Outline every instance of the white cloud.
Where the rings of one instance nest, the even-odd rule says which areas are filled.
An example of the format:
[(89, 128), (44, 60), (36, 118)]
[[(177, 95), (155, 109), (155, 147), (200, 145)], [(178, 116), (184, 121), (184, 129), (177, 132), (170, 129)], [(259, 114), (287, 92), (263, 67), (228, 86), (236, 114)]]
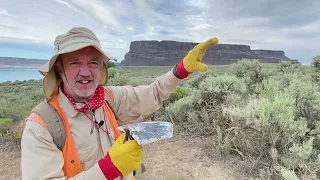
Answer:
[(60, 0), (56, 0), (57, 2), (65, 5), (69, 8), (72, 9), (72, 10), (77, 12), (78, 10), (74, 7), (68, 3), (64, 1)]
[(187, 5), (199, 8), (201, 9), (208, 8), (208, 1), (206, 0), (186, 0), (185, 3), (186, 1), (186, 5)]
[(117, 29), (121, 30), (123, 27), (119, 20), (117, 18), (113, 13), (116, 11), (113, 7), (108, 4), (101, 1), (86, 1), (74, 0), (73, 3), (78, 4), (76, 5), (82, 8), (82, 9), (86, 9), (86, 12), (106, 26), (108, 28)]
[(132, 31), (130, 32), (134, 31), (134, 28), (133, 27), (126, 27), (128, 31)]
[[(309, 61), (316, 53), (320, 54), (318, 48), (320, 33), (320, 19), (317, 15), (320, 11), (316, 8), (320, 3), (314, 1), (310, 4), (307, 0), (302, 4), (298, 2), (291, 3), (289, 7), (285, 2), (278, 4), (276, 9), (271, 7), (275, 5), (270, 1), (260, 1), (244, 4), (234, 0), (227, 1), (217, 0), (181, 0), (169, 1), (153, 0), (111, 1), (93, 0), (89, 1), (77, 0), (57, 0), (51, 1), (35, 0), (31, 2), (16, 0), (2, 1), (0, 5), (0, 42), (22, 43), (34, 43), (53, 48), (53, 42), (55, 37), (75, 26), (85, 26), (93, 30), (97, 35), (106, 51), (122, 60), (125, 54), (129, 50), (130, 42), (136, 40), (176, 40), (192, 42), (201, 42), (211, 37), (215, 36), (219, 38), (221, 43), (244, 44), (250, 45), (253, 49), (257, 48), (266, 49), (284, 50), (290, 58), (301, 58)], [(296, 19), (289, 16), (287, 12), (298, 12)], [(300, 9), (301, 6), (310, 8), (308, 10)]]
[(0, 8), (0, 16), (6, 16), (13, 17), (13, 15), (9, 14), (7, 10), (2, 8)]

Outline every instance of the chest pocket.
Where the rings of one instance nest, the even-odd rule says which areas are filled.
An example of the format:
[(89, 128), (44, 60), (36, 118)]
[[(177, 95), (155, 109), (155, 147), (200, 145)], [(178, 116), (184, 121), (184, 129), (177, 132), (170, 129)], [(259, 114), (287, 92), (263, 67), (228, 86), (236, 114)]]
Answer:
[(70, 118), (69, 123), (72, 133), (76, 147), (77, 152), (82, 165), (85, 170), (87, 166), (88, 167), (89, 167), (95, 163), (99, 155), (99, 145), (97, 131), (98, 130), (94, 129), (92, 134), (91, 131), (94, 125), (92, 124), (91, 120), (87, 118), (84, 114), (80, 113), (82, 114), (78, 114), (77, 118)]
[(77, 149), (78, 154), (80, 159), (80, 161), (84, 169), (85, 170), (89, 169), (97, 162), (98, 156), (98, 151), (99, 153), (98, 147), (100, 147), (95, 144), (90, 144), (92, 145), (84, 146), (83, 146)]

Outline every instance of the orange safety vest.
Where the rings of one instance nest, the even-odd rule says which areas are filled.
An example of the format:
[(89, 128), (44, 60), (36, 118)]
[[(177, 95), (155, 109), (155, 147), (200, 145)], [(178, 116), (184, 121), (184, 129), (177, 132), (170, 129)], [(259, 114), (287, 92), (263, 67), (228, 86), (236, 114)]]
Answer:
[[(64, 127), (65, 127), (66, 137), (65, 144), (63, 148), (63, 153), (64, 163), (63, 170), (66, 177), (69, 178), (74, 176), (82, 172), (83, 171), (82, 167), (75, 145), (71, 132), (67, 119), (64, 113), (61, 108), (57, 99), (57, 94), (54, 94), (50, 100), (48, 102), (56, 109), (60, 116), (63, 121)], [(116, 139), (121, 135), (121, 132), (117, 129), (118, 125), (115, 115), (109, 106), (105, 101), (104, 103), (104, 109), (107, 114), (109, 121), (110, 126), (114, 132), (115, 136), (115, 140)], [(29, 117), (25, 119), (28, 120), (34, 121), (40, 124), (44, 127), (47, 128), (47, 126), (45, 122), (42, 118), (42, 117), (35, 113), (31, 113)], [(113, 97), (109, 89), (105, 88), (108, 95), (113, 98)], [(135, 177), (132, 178), (135, 179)]]

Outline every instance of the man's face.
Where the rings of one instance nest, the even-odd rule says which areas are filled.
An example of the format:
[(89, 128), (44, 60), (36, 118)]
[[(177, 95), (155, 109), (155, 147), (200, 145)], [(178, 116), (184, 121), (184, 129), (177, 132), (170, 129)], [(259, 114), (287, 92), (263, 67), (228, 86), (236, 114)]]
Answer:
[(62, 61), (62, 68), (60, 65), (60, 75), (63, 81), (65, 91), (71, 96), (78, 100), (82, 98), (89, 100), (93, 95), (99, 83), (100, 76), (100, 72), (102, 67), (101, 55), (99, 51), (92, 47), (87, 47), (71, 53), (62, 55), (61, 59)]

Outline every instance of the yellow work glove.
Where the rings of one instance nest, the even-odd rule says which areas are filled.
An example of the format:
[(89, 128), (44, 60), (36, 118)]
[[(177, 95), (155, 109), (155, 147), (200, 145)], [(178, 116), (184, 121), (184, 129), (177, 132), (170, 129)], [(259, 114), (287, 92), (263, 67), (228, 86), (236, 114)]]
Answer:
[(181, 78), (185, 78), (191, 73), (196, 71), (200, 71), (202, 72), (207, 71), (208, 68), (206, 64), (202, 63), (202, 59), (206, 52), (210, 47), (214, 46), (219, 43), (218, 42), (219, 40), (216, 37), (208, 39), (208, 40), (197, 45), (191, 50), (188, 53), (183, 59), (176, 67), (176, 71), (177, 75)]
[(136, 140), (129, 140), (125, 142), (125, 133), (122, 133), (119, 137), (114, 143), (110, 149), (107, 155), (98, 162), (101, 170), (107, 179), (114, 179), (119, 176), (124, 176), (135, 170), (136, 170), (140, 169), (141, 165), (143, 151), (143, 147), (138, 144)]

